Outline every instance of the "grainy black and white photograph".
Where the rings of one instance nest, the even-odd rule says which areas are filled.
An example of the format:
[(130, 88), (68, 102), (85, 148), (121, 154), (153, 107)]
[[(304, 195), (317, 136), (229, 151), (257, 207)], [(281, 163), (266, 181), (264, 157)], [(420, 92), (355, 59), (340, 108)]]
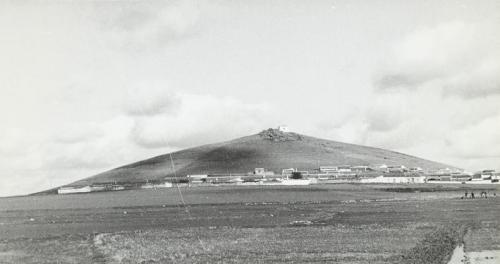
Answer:
[(500, 264), (500, 128), (500, 1), (494, 0), (46, 0), (0, 0), (0, 264), (100, 263), (205, 263)]

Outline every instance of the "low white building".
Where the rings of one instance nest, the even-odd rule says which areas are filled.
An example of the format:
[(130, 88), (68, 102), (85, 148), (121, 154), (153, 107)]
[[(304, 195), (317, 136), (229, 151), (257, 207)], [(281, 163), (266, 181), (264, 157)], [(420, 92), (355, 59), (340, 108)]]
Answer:
[(142, 189), (148, 189), (165, 188), (169, 188), (173, 186), (171, 182), (164, 182), (162, 183), (147, 183), (141, 186)]
[(317, 180), (309, 179), (284, 179), (281, 181), (281, 185), (308, 185), (312, 183), (313, 183), (313, 181), (317, 183)]
[(84, 186), (80, 187), (62, 187), (57, 190), (57, 193), (60, 194), (65, 194), (84, 193), (90, 193), (92, 190), (90, 186)]
[(294, 168), (287, 168), (289, 169), (284, 169), (282, 170), (282, 174), (283, 176), (290, 175), (298, 170)]
[(266, 173), (265, 168), (255, 168), (254, 171), (254, 175), (258, 175), (265, 176)]
[(375, 164), (370, 166), (373, 170), (377, 171), (386, 172), (388, 168), (389, 167), (385, 164)]
[(364, 172), (369, 171), (369, 167), (367, 166), (352, 166), (351, 169), (351, 171), (358, 172)]
[(157, 188), (168, 188), (173, 187), (173, 184), (170, 182), (166, 182), (156, 185)]
[(403, 165), (398, 165), (394, 166), (388, 166), (387, 169), (388, 172), (404, 172), (408, 171), (408, 168)]
[(495, 170), (487, 169), (489, 170), (483, 170), (481, 173), (481, 179), (486, 180), (491, 180), (493, 175), (495, 174)]
[(496, 172), (492, 174), (491, 179), (492, 182), (499, 182), (500, 178), (500, 172)]
[(309, 179), (315, 178), (316, 179), (322, 180), (326, 180), (330, 179), (335, 178), (335, 175), (332, 173), (320, 173), (313, 175), (308, 175)]
[(327, 173), (336, 173), (338, 171), (338, 167), (336, 166), (320, 166), (319, 168), (320, 172)]
[(90, 186), (91, 190), (91, 192), (107, 191), (106, 190), (106, 185), (98, 184), (96, 185), (94, 185)]
[(110, 189), (112, 191), (118, 191), (125, 190), (125, 186), (116, 184), (117, 185), (112, 185)]
[(413, 167), (408, 170), (411, 172), (419, 173), (423, 172), (423, 169), (421, 167)]
[(349, 165), (340, 165), (342, 166), (338, 166), (338, 172), (351, 172), (352, 170), (351, 171), (351, 166)]
[(206, 174), (197, 174), (193, 175), (187, 175), (189, 182), (194, 183), (199, 183), (206, 182), (208, 175)]
[(401, 183), (405, 184), (414, 183), (425, 183), (425, 176), (404, 177), (391, 177), (377, 176), (379, 177), (369, 178), (364, 178), (360, 180), (363, 183)]

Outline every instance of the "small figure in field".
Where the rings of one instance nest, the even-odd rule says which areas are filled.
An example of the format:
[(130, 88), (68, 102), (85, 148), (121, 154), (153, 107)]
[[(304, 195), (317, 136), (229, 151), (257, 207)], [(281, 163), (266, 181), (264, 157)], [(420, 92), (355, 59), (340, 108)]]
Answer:
[(465, 195), (464, 196), (466, 200), (468, 197), (468, 193), (469, 192), (465, 191)]
[(471, 192), (471, 199), (475, 199), (475, 197), (474, 192)]

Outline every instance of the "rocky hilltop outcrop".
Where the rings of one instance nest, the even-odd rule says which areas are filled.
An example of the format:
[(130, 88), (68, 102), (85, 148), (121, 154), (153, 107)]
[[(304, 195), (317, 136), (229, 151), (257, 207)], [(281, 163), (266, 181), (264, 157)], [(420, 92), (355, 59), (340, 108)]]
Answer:
[(302, 140), (303, 137), (299, 134), (298, 134), (291, 132), (285, 132), (281, 131), (278, 129), (268, 128), (270, 129), (264, 130), (258, 134), (262, 139), (268, 140), (276, 142), (291, 141), (297, 141)]

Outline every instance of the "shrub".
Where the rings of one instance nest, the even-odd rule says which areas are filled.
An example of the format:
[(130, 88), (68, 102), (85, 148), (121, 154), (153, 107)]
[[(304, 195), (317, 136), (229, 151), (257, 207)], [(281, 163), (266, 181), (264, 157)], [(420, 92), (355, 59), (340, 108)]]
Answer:
[(303, 177), (301, 173), (302, 172), (293, 172), (291, 176), (292, 179), (302, 179)]
[(401, 263), (422, 264), (444, 264), (448, 262), (456, 246), (463, 243), (463, 237), (466, 231), (465, 227), (458, 225), (459, 226), (442, 227), (433, 232), (426, 235), (423, 240), (419, 242), (416, 246), (405, 253), (402, 257)]

